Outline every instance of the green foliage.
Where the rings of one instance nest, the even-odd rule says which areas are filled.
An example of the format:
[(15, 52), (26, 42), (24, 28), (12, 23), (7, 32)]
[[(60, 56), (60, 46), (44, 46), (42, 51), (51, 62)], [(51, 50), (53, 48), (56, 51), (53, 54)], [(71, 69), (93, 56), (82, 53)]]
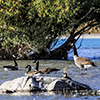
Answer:
[[(31, 48), (40, 47), (38, 46), (47, 48), (47, 45), (50, 45), (51, 41), (53, 41), (56, 37), (66, 33), (66, 27), (73, 24), (79, 19), (85, 15), (89, 10), (92, 7), (100, 8), (100, 0), (1, 0), (0, 3), (0, 35), (2, 42), (2, 46), (5, 47), (7, 43), (11, 43), (14, 45), (10, 45), (12, 48), (16, 46), (19, 43), (24, 43), (29, 47)], [(95, 14), (92, 18), (90, 17), (89, 17), (83, 21), (86, 22), (90, 21), (94, 18), (99, 19)], [(70, 27), (69, 28), (70, 30)]]

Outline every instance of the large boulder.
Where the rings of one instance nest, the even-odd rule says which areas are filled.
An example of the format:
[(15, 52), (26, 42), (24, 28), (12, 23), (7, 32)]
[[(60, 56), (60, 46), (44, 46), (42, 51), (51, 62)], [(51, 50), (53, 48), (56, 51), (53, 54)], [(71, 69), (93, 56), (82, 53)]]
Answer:
[(48, 91), (57, 90), (64, 90), (62, 89), (71, 90), (91, 90), (91, 89), (88, 85), (81, 83), (78, 82), (71, 79), (69, 79), (65, 78), (65, 79), (54, 77), (49, 77), (43, 76), (45, 77), (41, 76), (32, 76), (30, 77), (26, 76), (22, 76), (22, 77), (14, 79), (14, 80), (3, 82), (5, 83), (1, 84), (0, 89), (2, 92), (8, 92), (23, 91), (40, 91), (44, 90)]

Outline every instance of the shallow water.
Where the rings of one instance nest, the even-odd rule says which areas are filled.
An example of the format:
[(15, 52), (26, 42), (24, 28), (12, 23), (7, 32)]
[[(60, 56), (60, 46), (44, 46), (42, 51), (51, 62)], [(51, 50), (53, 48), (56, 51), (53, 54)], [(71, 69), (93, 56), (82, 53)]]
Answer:
[[(75, 65), (73, 61), (59, 60), (40, 60), (40, 68), (49, 67), (53, 67), (62, 69), (59, 71), (60, 72), (50, 74), (45, 76), (58, 77), (62, 77), (63, 70), (62, 70), (64, 64), (67, 68), (67, 72), (70, 77), (74, 80), (84, 83), (88, 85), (93, 89), (96, 90), (100, 89), (100, 39), (84, 39), (82, 43), (81, 49), (80, 47), (78, 50), (78, 52), (79, 56), (86, 57), (87, 57), (94, 61), (94, 63), (99, 67), (93, 67), (88, 69), (87, 71), (87, 75), (79, 75), (80, 71), (78, 67)], [(59, 93), (59, 94), (52, 92), (46, 92), (32, 93), (26, 92), (28, 93), (22, 93), (18, 92), (20, 93), (6, 94), (0, 94), (0, 100), (67, 100), (65, 99), (70, 100), (100, 100), (100, 96), (84, 95), (86, 96), (70, 95), (63, 95)], [(35, 64), (31, 62), (33, 61), (31, 60), (17, 60), (18, 64), (20, 69), (17, 71), (4, 71), (2, 67), (4, 65), (12, 65), (14, 64), (13, 61), (9, 60), (10, 61), (2, 60), (0, 62), (0, 85), (4, 82), (9, 80), (13, 80), (14, 79), (20, 77), (24, 75), (26, 71), (24, 67), (29, 64), (34, 68)], [(68, 55), (70, 57), (67, 59), (72, 60), (73, 60), (73, 52), (70, 51)], [(59, 41), (58, 45), (55, 48), (57, 47), (66, 41), (64, 38), (63, 40)], [(79, 46), (82, 40), (83, 39), (79, 39), (77, 43), (76, 44), (77, 48)]]
[[(76, 42), (76, 46), (78, 49), (77, 50), (80, 57), (87, 57), (92, 60), (100, 60), (100, 39), (80, 39)], [(73, 58), (73, 52), (71, 52), (74, 50), (71, 50), (70, 52), (69, 50), (69, 54), (68, 57), (69, 55), (69, 60), (72, 60)], [(78, 48), (80, 45), (81, 43), (81, 47), (79, 48)]]
[[(63, 73), (62, 67), (63, 65), (67, 66), (67, 72), (68, 74), (72, 79), (77, 81), (80, 82), (87, 84), (93, 89), (97, 90), (100, 89), (100, 68), (99, 64), (100, 66), (100, 61), (94, 61), (94, 63), (99, 67), (93, 68), (88, 69), (87, 74), (88, 75), (79, 75), (79, 68), (75, 66), (75, 65), (73, 61), (57, 60), (40, 60), (40, 68), (49, 67), (54, 67), (62, 69), (60, 71), (56, 73), (49, 74), (46, 76), (49, 76), (54, 77), (52, 76), (58, 77), (62, 77), (62, 71)], [(6, 94), (0, 94), (0, 100), (5, 100), (3, 99), (12, 100), (29, 100), (27, 99), (32, 100), (39, 100), (37, 99), (42, 100), (66, 100), (64, 99), (73, 100), (81, 100), (86, 98), (90, 100), (95, 100), (96, 98), (100, 98), (100, 96), (90, 96), (92, 95), (86, 96), (77, 96), (71, 95), (73, 96), (67, 95), (65, 96), (61, 94), (56, 94), (53, 92), (48, 92), (32, 93), (27, 92), (22, 93), (18, 92), (20, 93)], [(20, 77), (24, 75), (26, 71), (24, 68), (27, 64), (29, 64), (33, 66), (34, 68), (35, 64), (30, 60), (17, 60), (20, 69), (17, 71), (4, 71), (2, 67), (0, 67), (0, 85), (4, 82), (9, 80), (13, 80), (15, 78)], [(14, 64), (13, 61), (8, 61), (2, 60), (4, 61), (0, 61), (0, 66), (11, 64), (12, 65)]]

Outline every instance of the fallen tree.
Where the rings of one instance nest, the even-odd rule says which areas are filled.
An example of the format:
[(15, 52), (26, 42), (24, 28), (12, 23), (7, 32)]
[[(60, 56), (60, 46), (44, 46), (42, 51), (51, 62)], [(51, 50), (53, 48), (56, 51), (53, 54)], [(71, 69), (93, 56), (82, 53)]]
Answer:
[[(68, 26), (68, 28), (71, 27), (71, 31), (69, 36), (66, 42), (59, 47), (53, 50), (48, 52), (46, 51), (44, 51), (46, 50), (42, 48), (43, 52), (42, 52), (38, 54), (37, 53), (36, 57), (37, 59), (37, 55), (38, 55), (39, 58), (46, 59), (63, 59), (67, 60), (68, 55), (67, 51), (70, 51), (71, 47), (72, 49), (71, 45), (72, 43), (76, 43), (77, 41), (80, 37), (82, 35), (87, 32), (93, 27), (98, 25), (98, 21), (97, 23), (96, 20), (91, 20), (93, 21), (89, 22), (80, 29), (78, 29), (81, 24), (82, 23), (83, 23), (86, 18), (90, 16), (93, 16), (95, 12), (96, 13), (98, 10), (99, 9), (95, 9), (94, 7), (90, 9), (88, 13), (85, 14), (87, 15), (85, 15), (81, 18), (74, 24), (70, 26)], [(53, 45), (55, 45), (58, 43), (56, 42), (57, 43)], [(34, 53), (33, 56), (35, 56)], [(67, 28), (66, 29), (67, 31)], [(76, 31), (77, 30), (79, 31)]]

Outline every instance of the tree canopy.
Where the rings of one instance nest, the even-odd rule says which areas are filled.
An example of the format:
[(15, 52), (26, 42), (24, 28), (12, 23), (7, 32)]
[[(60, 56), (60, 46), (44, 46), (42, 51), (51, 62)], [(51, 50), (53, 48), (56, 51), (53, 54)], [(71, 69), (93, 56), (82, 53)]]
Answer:
[[(32, 49), (33, 51), (43, 48), (47, 51), (50, 49), (50, 46), (52, 42), (53, 41), (58, 37), (67, 33), (71, 36), (69, 37), (74, 37), (80, 34), (86, 33), (88, 31), (93, 27), (95, 26), (99, 27), (100, 23), (99, 17), (100, 15), (100, 0), (1, 0), (0, 3), (0, 41), (2, 50), (4, 50), (11, 55), (13, 53), (18, 53), (18, 44), (24, 43), (26, 47)], [(82, 25), (83, 25), (81, 28), (79, 27)], [(17, 48), (16, 50), (14, 49)]]

